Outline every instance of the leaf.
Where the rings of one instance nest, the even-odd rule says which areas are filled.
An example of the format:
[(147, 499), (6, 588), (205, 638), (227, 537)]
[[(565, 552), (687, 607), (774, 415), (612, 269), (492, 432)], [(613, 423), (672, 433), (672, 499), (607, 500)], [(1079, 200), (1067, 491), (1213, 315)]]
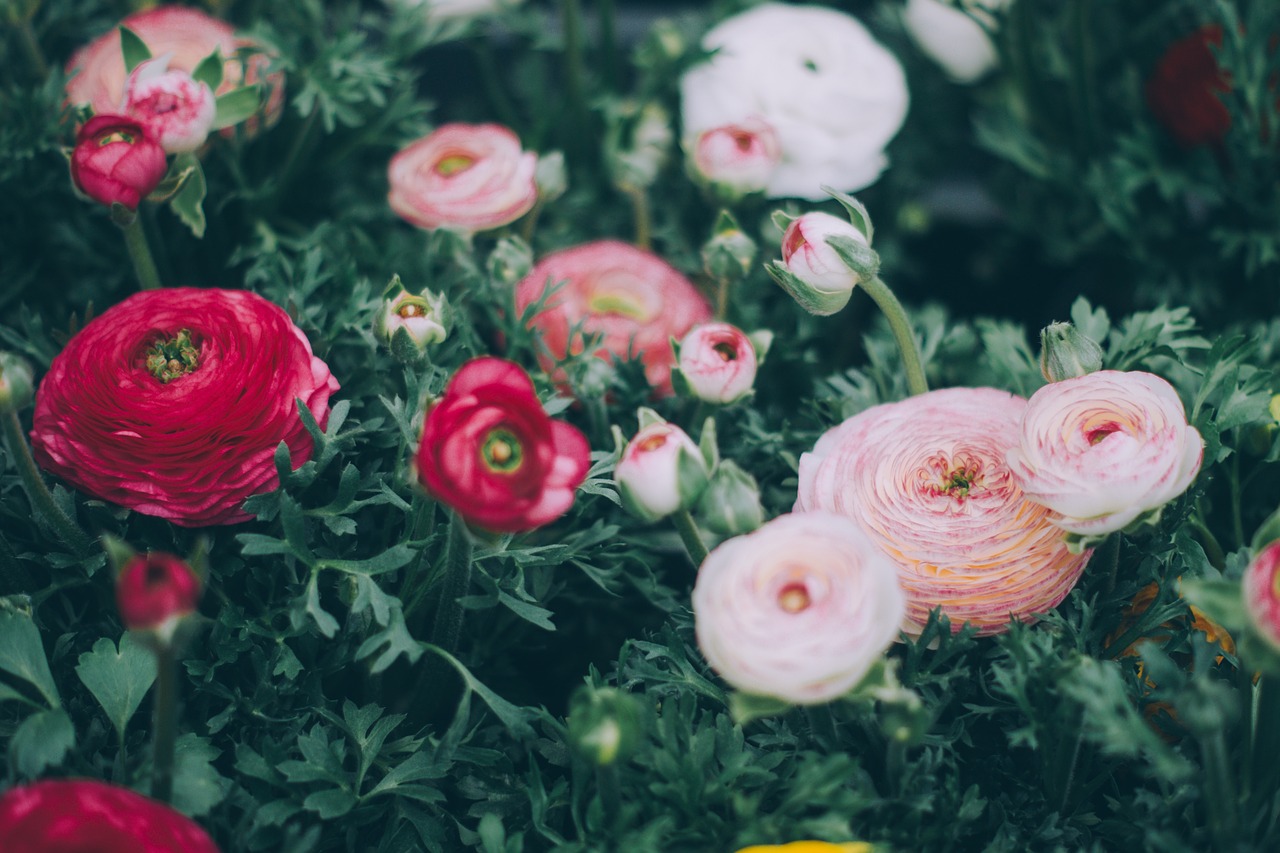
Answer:
[(1178, 590), (1185, 600), (1203, 612), (1211, 620), (1233, 634), (1237, 634), (1250, 624), (1250, 618), (1247, 611), (1240, 581), (1234, 581), (1199, 578), (1183, 578), (1178, 583)]
[(207, 186), (202, 168), (197, 160), (190, 168), (183, 181), (181, 187), (169, 202), (172, 210), (198, 240), (203, 237), (206, 229), (206, 219), (203, 209), (203, 204), (207, 191)]
[(385, 670), (401, 655), (405, 655), (411, 665), (417, 662), (423, 652), (422, 644), (413, 638), (408, 632), (400, 605), (396, 603), (392, 607), (388, 626), (383, 630), (368, 637), (358, 648), (355, 655), (355, 660), (363, 660), (383, 648), (382, 652), (371, 665), (371, 674), (377, 674)]
[(362, 560), (320, 560), (317, 565), (319, 568), (336, 570), (351, 574), (370, 576), (383, 574), (405, 566), (416, 556), (417, 549), (406, 543), (401, 543), (373, 557)]
[(152, 54), (146, 43), (135, 33), (127, 27), (121, 26), (119, 30), (121, 42), (121, 46), (126, 73), (132, 72), (139, 64), (152, 58)]
[(420, 647), (441, 657), (455, 669), (463, 679), (467, 687), (475, 693), (513, 734), (521, 738), (531, 736), (533, 732), (529, 723), (532, 713), (503, 699), (474, 677), (463, 664), (445, 650), (429, 643), (423, 643)]
[(198, 817), (206, 814), (222, 801), (230, 790), (231, 782), (216, 770), (212, 763), (222, 754), (208, 740), (192, 733), (179, 736), (175, 744), (172, 805), (178, 810), (189, 816)]
[(20, 701), (35, 705), (34, 703), (25, 696), (2, 682), (0, 682), (0, 702), (11, 701)]
[(304, 808), (317, 813), (321, 819), (333, 819), (346, 814), (355, 806), (357, 801), (354, 795), (348, 790), (339, 788), (322, 791), (311, 794), (303, 802)]
[(9, 761), (19, 775), (30, 778), (41, 775), (46, 768), (59, 765), (68, 751), (75, 746), (75, 734), (71, 719), (65, 711), (59, 708), (35, 713), (27, 718), (14, 733), (9, 743)]
[(0, 611), (0, 669), (28, 682), (38, 690), (52, 708), (61, 708), (61, 701), (49, 667), (39, 633), (30, 616), (23, 612), (6, 609)]
[(215, 49), (211, 54), (203, 59), (191, 73), (192, 78), (209, 86), (210, 90), (216, 91), (223, 81), (224, 63), (219, 49)]
[(336, 619), (322, 608), (319, 599), (317, 577), (318, 573), (313, 572), (310, 577), (306, 591), (305, 606), (305, 612), (312, 617), (323, 636), (330, 639), (337, 634), (339, 625)]
[(126, 726), (156, 678), (157, 670), (154, 653), (135, 641), (127, 632), (119, 641), (119, 648), (108, 638), (101, 638), (94, 645), (92, 651), (80, 655), (76, 671), (80, 679), (98, 701), (120, 737), (124, 737)]
[(217, 97), (216, 102), (216, 112), (212, 130), (219, 130), (236, 125), (253, 116), (259, 109), (261, 102), (261, 87), (256, 84), (239, 88)]
[(794, 706), (790, 702), (774, 697), (762, 696), (735, 691), (729, 695), (730, 712), (735, 723), (742, 725), (761, 718), (784, 715)]

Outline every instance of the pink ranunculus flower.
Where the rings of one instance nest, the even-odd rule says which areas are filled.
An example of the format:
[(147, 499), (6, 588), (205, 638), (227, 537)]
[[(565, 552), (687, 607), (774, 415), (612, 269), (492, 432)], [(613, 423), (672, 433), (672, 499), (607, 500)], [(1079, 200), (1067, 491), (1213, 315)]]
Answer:
[(547, 299), (542, 310), (532, 319), (531, 327), (540, 333), (551, 356), (542, 358), (543, 369), (554, 373), (556, 362), (583, 350), (583, 339), (601, 336), (601, 345), (595, 354), (606, 360), (638, 358), (644, 363), (646, 377), (658, 396), (669, 396), (672, 392), (670, 373), (675, 359), (669, 343), (671, 337), (680, 338), (692, 327), (712, 319), (710, 304), (686, 277), (655, 255), (619, 241), (606, 240), (585, 244), (547, 255), (515, 288), (517, 315), (542, 297), (548, 286), (565, 283)]
[[(147, 45), (153, 57), (171, 53), (168, 69), (190, 72), (217, 49), (224, 61), (222, 82), (214, 94), (221, 95), (245, 85), (261, 83), (266, 91), (262, 113), (268, 125), (275, 123), (284, 107), (284, 76), (282, 72), (267, 72), (273, 58), (265, 46), (254, 39), (238, 36), (232, 26), (197, 9), (173, 5), (165, 5), (132, 14), (71, 56), (65, 71), (70, 77), (66, 87), (67, 98), (73, 104), (90, 106), (95, 113), (115, 113), (124, 98), (127, 74), (124, 63), (119, 32), (120, 25), (130, 29)], [(251, 133), (257, 131), (257, 118), (247, 121), (244, 128)]]
[(719, 404), (727, 404), (738, 400), (752, 390), (757, 372), (758, 361), (755, 348), (750, 339), (743, 331), (728, 323), (711, 323), (695, 327), (681, 341), (679, 351), (679, 369), (693, 395), (704, 401)]
[(707, 484), (709, 474), (706, 463), (698, 447), (680, 427), (671, 423), (657, 422), (640, 429), (626, 446), (615, 468), (614, 479), (627, 510), (646, 520), (656, 520), (693, 505)]
[(214, 122), (216, 111), (215, 96), (207, 84), (194, 80), (188, 72), (168, 68), (172, 55), (166, 54), (138, 64), (127, 80), (121, 112), (137, 120), (167, 153), (191, 152), (203, 145)]
[(746, 693), (776, 697), (795, 704), (815, 704), (834, 700), (857, 686), (897, 635), (904, 615), (904, 598), (894, 565), (856, 524), (830, 512), (783, 515), (746, 535), (730, 539), (712, 551), (700, 568), (692, 597), (698, 644), (708, 662), (729, 684)]
[(1186, 491), (1198, 473), (1203, 455), (1203, 441), (1195, 428), (1188, 425), (1182, 403), (1170, 383), (1149, 373), (1105, 370), (1045, 385), (1031, 397), (1022, 420), (1020, 432), (1008, 453), (1008, 462), (1016, 484), (1029, 498), (1059, 514), (1054, 523), (1071, 534), (1098, 537), (1123, 528), (1145, 513), (1156, 510)]
[(538, 200), (536, 181), (537, 154), (524, 151), (517, 136), (503, 125), (450, 123), (442, 126), (398, 152), (389, 163), (389, 204), (396, 213), (416, 226), (429, 230), (444, 228), (466, 233), (489, 230), (508, 224), (528, 212)]
[(992, 388), (954, 388), (935, 391), (868, 409), (825, 433), (800, 460), (797, 511), (829, 510), (852, 518), (896, 565), (908, 600), (904, 632), (917, 636), (933, 608), (940, 607), (957, 631), (966, 621), (982, 636), (1004, 632), (1010, 620), (1027, 621), (1057, 605), (1076, 583), (1091, 553), (1071, 554), (1051, 510), (1028, 500), (1017, 486), (1004, 458), (1008, 448), (1015, 445), (1026, 400)]
[(1244, 572), (1242, 583), (1245, 606), (1257, 631), (1275, 650), (1280, 651), (1280, 541), (1273, 541), (1256, 554)]
[(803, 290), (791, 293), (807, 311), (823, 316), (833, 314), (847, 304), (860, 279), (859, 274), (850, 268), (826, 241), (833, 237), (848, 238), (864, 246), (869, 245), (866, 236), (846, 219), (817, 211), (806, 213), (791, 221), (784, 233), (781, 248), (782, 257), (781, 266), (797, 280), (794, 286)]
[(85, 194), (107, 207), (118, 203), (131, 210), (136, 210), (141, 201), (159, 185), (167, 172), (167, 159), (163, 149), (135, 119), (124, 116), (101, 114), (93, 117), (80, 128), (71, 156), (70, 169), (73, 182)]
[(693, 170), (697, 178), (737, 196), (763, 191), (781, 160), (781, 150), (776, 133), (769, 123), (756, 116), (735, 124), (728, 124), (703, 131), (686, 147), (691, 149)]

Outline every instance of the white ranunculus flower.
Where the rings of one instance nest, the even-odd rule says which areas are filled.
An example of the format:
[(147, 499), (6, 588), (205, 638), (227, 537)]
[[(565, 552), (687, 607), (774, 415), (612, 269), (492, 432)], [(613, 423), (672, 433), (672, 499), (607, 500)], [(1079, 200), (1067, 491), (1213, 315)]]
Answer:
[(828, 8), (767, 3), (724, 21), (705, 35), (703, 47), (717, 52), (710, 60), (691, 69), (682, 80), (684, 138), (695, 140), (707, 130), (739, 124), (755, 116), (775, 129), (782, 157), (764, 189), (768, 197), (826, 198), (823, 184), (845, 192), (860, 189), (874, 182), (888, 163), (883, 149), (903, 125), (909, 100), (904, 72), (895, 57), (852, 17)]
[(943, 0), (908, 0), (903, 16), (907, 30), (923, 52), (939, 65), (957, 83), (973, 83), (998, 65), (998, 56), (987, 30), (996, 27), (997, 21), (992, 13), (1005, 8), (1013, 0), (960, 0), (958, 7)]

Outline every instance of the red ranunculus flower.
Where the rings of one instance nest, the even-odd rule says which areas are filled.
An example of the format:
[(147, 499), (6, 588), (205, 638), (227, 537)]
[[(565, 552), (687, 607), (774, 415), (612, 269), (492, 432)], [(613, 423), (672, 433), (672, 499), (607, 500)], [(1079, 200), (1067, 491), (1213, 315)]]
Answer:
[(524, 531), (549, 523), (567, 511), (589, 468), (589, 444), (581, 432), (569, 425), (546, 416), (527, 374), (517, 364), (497, 358), (485, 357), (469, 360), (453, 377), (441, 398), (428, 410), (417, 457), (418, 477), (427, 490), (477, 526), (500, 532)]
[(131, 630), (143, 631), (161, 629), (166, 623), (194, 612), (202, 591), (202, 584), (195, 572), (185, 561), (174, 555), (161, 552), (149, 552), (135, 556), (124, 565), (116, 580), (116, 597), (118, 609), (125, 627)]
[(0, 796), (0, 844), (5, 853), (188, 853), (218, 853), (218, 848), (202, 828), (184, 815), (163, 804), (126, 789), (94, 780), (47, 780), (11, 789)]
[(1210, 47), (1222, 45), (1222, 31), (1219, 25), (1207, 25), (1168, 46), (1146, 84), (1145, 93), (1148, 106), (1157, 120), (1185, 147), (1221, 144), (1231, 124), (1231, 116), (1218, 95), (1230, 91), (1230, 80), (1220, 67)]
[(93, 496), (188, 527), (228, 524), (250, 519), (240, 506), (248, 496), (276, 488), (278, 479), (272, 456), (281, 440), (287, 444), (295, 467), (310, 458), (313, 444), (298, 415), (294, 401), (299, 398), (321, 425), (327, 421), (329, 397), (340, 387), (324, 362), (313, 354), (308, 340), (280, 307), (246, 291), (176, 288), (140, 292), (107, 310), (78, 333), (55, 359), (38, 389), (31, 438), (38, 465)]
[(141, 124), (129, 117), (105, 114), (96, 116), (79, 129), (71, 160), (71, 173), (76, 186), (93, 199), (107, 206), (117, 202), (132, 210), (136, 210), (142, 198), (151, 193), (163, 178), (167, 170), (166, 153), (159, 143), (146, 134)]

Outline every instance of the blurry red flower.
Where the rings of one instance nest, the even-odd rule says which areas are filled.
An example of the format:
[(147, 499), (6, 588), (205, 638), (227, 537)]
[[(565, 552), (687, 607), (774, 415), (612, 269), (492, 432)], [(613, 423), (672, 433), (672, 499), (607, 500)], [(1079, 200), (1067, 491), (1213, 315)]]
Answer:
[(1222, 44), (1222, 28), (1217, 25), (1207, 25), (1171, 44), (1158, 62), (1146, 84), (1145, 92), (1147, 104), (1155, 118), (1185, 147), (1221, 144), (1231, 124), (1231, 116), (1218, 95), (1231, 90), (1230, 79), (1220, 68), (1211, 48)]
[(151, 552), (135, 556), (124, 565), (116, 579), (116, 599), (118, 609), (125, 627), (131, 630), (144, 631), (163, 627), (168, 621), (194, 613), (202, 591), (201, 581), (192, 568), (179, 557), (164, 552)]
[(141, 200), (155, 189), (167, 171), (166, 153), (159, 143), (147, 135), (142, 126), (136, 120), (122, 116), (105, 114), (96, 116), (79, 129), (71, 160), (71, 175), (77, 187), (96, 201), (108, 206), (118, 202), (131, 210), (136, 210)]

